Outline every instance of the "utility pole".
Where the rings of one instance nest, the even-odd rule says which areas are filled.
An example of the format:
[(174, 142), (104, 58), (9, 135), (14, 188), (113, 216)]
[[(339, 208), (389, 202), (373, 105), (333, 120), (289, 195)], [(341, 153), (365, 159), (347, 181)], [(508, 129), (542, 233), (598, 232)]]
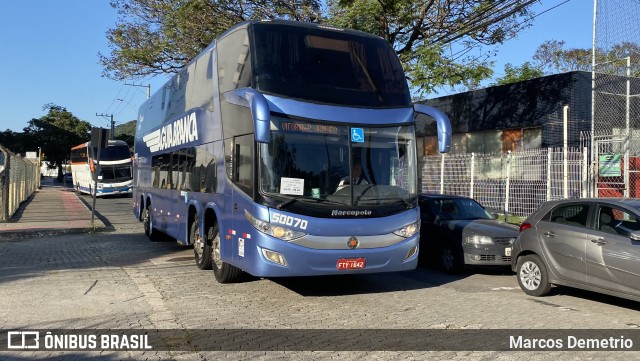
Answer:
[(129, 86), (142, 87), (147, 88), (147, 98), (149, 98), (151, 93), (150, 84), (146, 85), (132, 84), (125, 83), (125, 85)]
[(113, 114), (108, 114), (102, 113), (100, 114), (96, 113), (96, 116), (110, 117), (110, 124), (111, 128), (110, 135), (110, 140), (114, 140), (115, 134), (115, 123), (113, 119)]

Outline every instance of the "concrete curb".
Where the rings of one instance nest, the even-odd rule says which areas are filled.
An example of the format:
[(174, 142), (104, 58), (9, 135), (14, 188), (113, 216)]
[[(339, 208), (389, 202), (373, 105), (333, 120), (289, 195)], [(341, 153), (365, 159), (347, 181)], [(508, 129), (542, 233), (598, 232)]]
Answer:
[(37, 238), (55, 236), (59, 236), (69, 234), (84, 234), (82, 233), (90, 234), (107, 232), (110, 230), (105, 227), (97, 227), (93, 228), (89, 227), (84, 227), (80, 228), (64, 228), (42, 229), (10, 230), (12, 231), (0, 231), (0, 242), (8, 242), (31, 238)]

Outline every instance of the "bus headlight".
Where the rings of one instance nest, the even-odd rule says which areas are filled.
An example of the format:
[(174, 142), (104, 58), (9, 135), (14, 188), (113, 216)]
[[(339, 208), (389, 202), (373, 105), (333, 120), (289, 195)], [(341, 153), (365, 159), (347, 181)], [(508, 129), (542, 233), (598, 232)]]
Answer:
[(420, 222), (418, 221), (405, 226), (393, 232), (395, 234), (405, 238), (408, 238), (412, 236), (418, 232), (420, 228)]
[(306, 233), (294, 230), (278, 225), (274, 225), (269, 222), (262, 221), (254, 217), (247, 211), (244, 212), (246, 217), (254, 228), (262, 233), (266, 234), (285, 241), (291, 241), (298, 238), (302, 237), (306, 235)]

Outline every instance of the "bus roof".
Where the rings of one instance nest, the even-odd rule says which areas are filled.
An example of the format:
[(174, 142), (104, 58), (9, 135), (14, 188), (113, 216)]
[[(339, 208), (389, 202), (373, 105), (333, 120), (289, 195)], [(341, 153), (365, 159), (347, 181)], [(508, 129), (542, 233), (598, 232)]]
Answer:
[(365, 32), (356, 30), (317, 23), (287, 20), (249, 20), (238, 23), (225, 31), (217, 37), (197, 55), (184, 64), (174, 75), (157, 90), (153, 94), (150, 98), (146, 100), (143, 104), (146, 103), (167, 84), (173, 80), (180, 72), (207, 52), (215, 48), (218, 41), (239, 28), (248, 27), (258, 23), (261, 24), (286, 25), (298, 27), (302, 27), (329, 30), (342, 32), (359, 36), (381, 39), (384, 39), (382, 37)]
[[(119, 140), (108, 140), (107, 143), (107, 147), (112, 146), (128, 146), (128, 145), (125, 141)], [(91, 141), (88, 141), (72, 147), (71, 150), (81, 149), (82, 148), (90, 146)]]

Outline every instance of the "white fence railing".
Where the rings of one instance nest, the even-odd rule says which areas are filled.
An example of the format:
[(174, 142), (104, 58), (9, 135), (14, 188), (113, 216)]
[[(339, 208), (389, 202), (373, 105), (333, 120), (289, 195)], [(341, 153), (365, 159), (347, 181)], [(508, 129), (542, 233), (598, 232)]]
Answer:
[(27, 199), (36, 189), (39, 185), (39, 180), (40, 174), (36, 162), (25, 160), (20, 157), (15, 155), (5, 148), (0, 145), (0, 222), (7, 222), (19, 207), (21, 203)]
[(469, 196), (477, 200), (489, 210), (501, 212), (507, 215), (526, 216), (533, 212), (542, 202), (549, 200), (567, 198), (586, 197), (588, 186), (588, 149), (579, 149), (548, 148), (501, 154), (464, 154), (428, 156), (423, 158), (419, 165), (421, 172), (421, 192)]

